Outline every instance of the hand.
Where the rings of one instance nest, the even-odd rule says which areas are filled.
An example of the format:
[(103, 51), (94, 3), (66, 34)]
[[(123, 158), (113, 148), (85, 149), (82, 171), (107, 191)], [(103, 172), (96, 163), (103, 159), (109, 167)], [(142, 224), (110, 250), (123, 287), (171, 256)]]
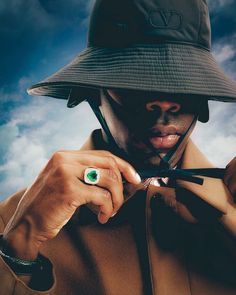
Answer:
[[(99, 211), (98, 218), (101, 223), (106, 223), (111, 216), (118, 211), (124, 201), (123, 193), (122, 176), (130, 183), (137, 184), (141, 181), (135, 170), (130, 164), (107, 151), (61, 151), (55, 153), (51, 158), (32, 186), (26, 191), (21, 200), (12, 219), (9, 221), (3, 234), (4, 239), (14, 255), (22, 259), (32, 260), (36, 258), (40, 247), (42, 243), (55, 237), (61, 229), (69, 220), (72, 216), (77, 208), (85, 204), (91, 204), (99, 207)], [(98, 185), (89, 185), (84, 183), (84, 170), (89, 167), (94, 167), (100, 170), (101, 176)]]
[(228, 188), (232, 195), (234, 199), (234, 202), (236, 202), (236, 157), (234, 157), (226, 167), (226, 170), (224, 178), (224, 182)]

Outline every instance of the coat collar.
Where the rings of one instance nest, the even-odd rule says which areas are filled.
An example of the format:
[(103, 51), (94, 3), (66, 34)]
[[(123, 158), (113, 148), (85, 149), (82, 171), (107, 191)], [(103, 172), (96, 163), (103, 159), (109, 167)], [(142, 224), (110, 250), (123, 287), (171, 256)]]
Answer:
[[(231, 198), (231, 196), (226, 186), (224, 185), (223, 180), (219, 179), (212, 178), (206, 177), (202, 177), (204, 181), (203, 185), (200, 185), (184, 181), (178, 180), (177, 183), (178, 185), (187, 189), (191, 191), (208, 203), (212, 205), (223, 213), (227, 213), (227, 207)], [(181, 168), (185, 169), (190, 168), (213, 168), (214, 166), (202, 153), (190, 139), (187, 145), (182, 159), (182, 163)]]

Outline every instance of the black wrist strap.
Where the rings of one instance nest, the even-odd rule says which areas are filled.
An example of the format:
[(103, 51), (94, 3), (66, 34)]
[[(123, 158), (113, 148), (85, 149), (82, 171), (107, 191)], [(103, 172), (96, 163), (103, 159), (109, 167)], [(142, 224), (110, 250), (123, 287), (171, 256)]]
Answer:
[(1, 250), (0, 249), (0, 254), (3, 259), (17, 275), (31, 275), (36, 272), (42, 271), (51, 266), (51, 265), (50, 261), (43, 256), (41, 255), (38, 256), (36, 260), (32, 261), (22, 260), (18, 258), (10, 256), (5, 253)]

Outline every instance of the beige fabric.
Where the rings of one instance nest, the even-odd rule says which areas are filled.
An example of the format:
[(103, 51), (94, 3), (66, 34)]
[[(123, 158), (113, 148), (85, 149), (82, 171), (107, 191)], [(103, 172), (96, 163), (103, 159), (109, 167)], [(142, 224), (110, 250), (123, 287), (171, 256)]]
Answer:
[[(96, 222), (96, 217), (92, 211), (85, 206), (77, 211), (70, 221), (53, 240), (46, 242), (41, 250), (42, 254), (49, 258), (53, 264), (54, 270), (54, 286), (46, 292), (35, 291), (25, 286), (0, 258), (0, 295), (34, 295), (38, 294), (53, 295), (96, 295), (150, 295), (145, 292), (145, 284), (142, 274), (139, 247), (135, 232), (141, 235), (143, 230), (143, 249), (142, 256), (147, 255), (148, 259), (150, 275), (150, 283), (152, 287), (152, 294), (157, 295), (231, 295), (236, 294), (236, 282), (234, 287), (206, 275), (202, 269), (195, 269), (190, 262), (192, 257), (186, 253), (197, 253), (199, 238), (204, 242), (204, 236), (194, 234), (196, 229), (193, 224), (193, 234), (190, 240), (186, 239), (188, 243), (170, 250), (160, 247), (154, 236), (152, 229), (152, 217), (150, 203), (152, 196), (159, 192), (163, 194), (174, 193), (175, 190), (154, 186), (151, 179), (145, 194), (136, 197), (133, 193), (138, 188), (130, 188), (130, 198), (113, 219), (104, 226)], [(219, 208), (224, 209), (226, 200), (230, 197), (228, 192), (221, 180), (206, 179), (203, 187), (184, 182), (178, 183), (196, 193), (203, 199), (209, 196), (217, 196), (219, 200)], [(183, 158), (183, 167), (211, 167), (211, 165), (190, 140)], [(12, 215), (24, 191), (21, 191), (0, 204), (0, 215), (4, 224), (1, 224), (1, 231)], [(94, 149), (103, 146), (95, 143), (98, 134), (96, 131), (81, 149)], [(212, 257), (202, 257), (203, 262), (206, 259), (215, 262), (217, 253), (213, 253)], [(169, 236), (176, 235), (170, 228)], [(145, 190), (143, 183), (138, 189)], [(163, 219), (164, 227), (167, 219)], [(229, 267), (225, 264), (225, 270)], [(192, 250), (190, 245), (194, 245)]]

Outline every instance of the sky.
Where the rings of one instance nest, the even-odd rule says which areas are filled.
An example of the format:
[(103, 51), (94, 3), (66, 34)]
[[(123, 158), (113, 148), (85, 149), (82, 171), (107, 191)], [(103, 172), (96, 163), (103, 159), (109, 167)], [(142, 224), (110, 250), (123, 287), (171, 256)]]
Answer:
[[(92, 130), (99, 126), (95, 118), (86, 103), (82, 103), (79, 107), (72, 109), (66, 108), (66, 101), (43, 97), (34, 97), (27, 95), (26, 90), (29, 86), (49, 76), (72, 60), (80, 51), (86, 47), (86, 33), (88, 25), (89, 13), (95, 0), (0, 0), (0, 7), (0, 200), (24, 187), (31, 185), (50, 157), (55, 151), (63, 149), (79, 149)], [(236, 155), (236, 104), (228, 103), (210, 102), (210, 121), (206, 124), (199, 123), (193, 135), (194, 141), (213, 163), (219, 167), (225, 167), (229, 160)], [(212, 48), (214, 56), (224, 70), (232, 79), (236, 80), (236, 0), (208, 0), (209, 5), (212, 29)]]

